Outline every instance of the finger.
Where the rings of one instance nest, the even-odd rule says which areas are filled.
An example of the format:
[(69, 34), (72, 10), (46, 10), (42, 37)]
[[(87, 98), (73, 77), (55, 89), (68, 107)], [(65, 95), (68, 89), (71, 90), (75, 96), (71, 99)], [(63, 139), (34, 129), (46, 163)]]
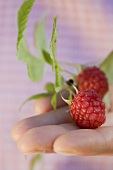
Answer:
[[(55, 112), (53, 111), (49, 112), (45, 115), (34, 116), (29, 118), (27, 118), (17, 123), (13, 128), (11, 134), (14, 141), (18, 141), (21, 136), (27, 131), (30, 129), (41, 126), (46, 125), (55, 125), (65, 123), (72, 122), (72, 120), (70, 114), (67, 112), (65, 111), (69, 108), (67, 107), (63, 107), (65, 108), (60, 108), (55, 111)], [(113, 126), (113, 120), (112, 113), (110, 113), (106, 115), (107, 117), (105, 124), (102, 126)]]
[[(53, 106), (51, 104), (51, 100), (52, 96), (48, 96), (50, 97), (42, 98), (41, 98), (37, 100), (36, 101), (34, 105), (34, 109), (36, 113), (36, 114), (40, 114), (47, 113), (49, 111), (53, 110)], [(66, 106), (66, 104), (62, 99), (60, 94), (58, 94), (57, 99), (57, 108), (64, 106)], [(67, 91), (63, 91), (62, 94), (64, 97), (65, 98), (67, 98), (69, 94)]]
[(78, 128), (74, 125), (70, 123), (69, 124), (55, 125), (51, 125), (45, 126), (34, 128), (28, 131), (22, 136), (18, 142), (18, 147), (20, 150), (22, 152), (26, 154), (33, 153), (52, 153), (53, 151), (53, 144), (57, 137), (65, 133), (70, 130), (72, 130)]
[(72, 122), (72, 120), (70, 114), (67, 112), (65, 111), (69, 108), (67, 107), (63, 107), (65, 108), (60, 108), (55, 111), (48, 112), (47, 114), (39, 115), (27, 118), (17, 123), (12, 130), (11, 134), (13, 139), (13, 140), (17, 141), (24, 133), (30, 129), (41, 126), (46, 125), (55, 125), (65, 123)]
[(54, 151), (61, 154), (67, 154), (84, 156), (101, 155), (113, 155), (113, 127), (102, 127), (95, 130), (89, 129), (90, 130), (86, 129), (74, 130), (70, 132), (66, 133), (61, 136), (57, 138), (54, 144)]

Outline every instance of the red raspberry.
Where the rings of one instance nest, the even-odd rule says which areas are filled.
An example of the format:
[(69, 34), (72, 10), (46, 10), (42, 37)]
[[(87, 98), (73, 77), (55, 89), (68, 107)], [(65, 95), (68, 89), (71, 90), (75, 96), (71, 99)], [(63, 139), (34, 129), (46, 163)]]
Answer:
[(71, 102), (70, 109), (70, 113), (72, 117), (72, 118), (80, 128), (88, 128), (92, 129), (96, 128), (100, 126), (104, 123), (106, 119), (105, 112), (106, 112), (105, 105), (102, 101), (102, 98), (96, 93), (92, 90), (88, 90), (84, 91), (80, 91), (74, 98)]
[(106, 93), (108, 90), (108, 82), (106, 77), (103, 71), (102, 71), (98, 68), (95, 66), (93, 67), (88, 67), (83, 70), (82, 73), (79, 74), (77, 78), (78, 86), (79, 90), (87, 90), (92, 89), (98, 94), (99, 94), (100, 97), (103, 97)]

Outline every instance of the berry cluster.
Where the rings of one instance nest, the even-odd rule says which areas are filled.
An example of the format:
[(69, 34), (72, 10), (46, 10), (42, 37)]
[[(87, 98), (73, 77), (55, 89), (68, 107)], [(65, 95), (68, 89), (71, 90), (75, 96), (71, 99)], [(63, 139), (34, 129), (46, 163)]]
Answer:
[(105, 123), (106, 118), (105, 114), (106, 110), (104, 102), (102, 101), (102, 97), (105, 95), (108, 90), (108, 84), (107, 79), (105, 75), (99, 68), (95, 67), (91, 67), (84, 69), (83, 72), (78, 75), (77, 79), (79, 92), (75, 95), (73, 100), (71, 102), (70, 109), (70, 113), (72, 117), (72, 118), (75, 122), (80, 128), (97, 128), (103, 124), (104, 123)]

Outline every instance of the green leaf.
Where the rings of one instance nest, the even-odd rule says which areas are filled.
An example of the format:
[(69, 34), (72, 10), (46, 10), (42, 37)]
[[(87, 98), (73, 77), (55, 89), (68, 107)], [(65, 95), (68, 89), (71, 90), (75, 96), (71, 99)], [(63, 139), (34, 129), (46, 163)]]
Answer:
[(25, 62), (27, 57), (29, 54), (27, 44), (25, 37), (24, 36), (21, 40), (21, 42), (19, 46), (18, 45), (17, 56), (18, 60), (21, 60)]
[(40, 162), (42, 158), (42, 156), (43, 155), (39, 154), (35, 156), (34, 157), (31, 161), (30, 165), (30, 169), (28, 170), (34, 170), (36, 164)]
[(106, 59), (102, 62), (100, 66), (101, 70), (103, 70), (105, 73), (108, 79), (109, 83), (109, 84), (113, 84), (113, 52), (111, 52)]
[(47, 83), (45, 86), (45, 90), (47, 90), (49, 92), (55, 92), (54, 84), (52, 83)]
[(30, 53), (26, 44), (25, 37), (24, 38), (24, 33), (28, 19), (30, 12), (32, 9), (33, 3), (34, 5), (35, 0), (26, 0), (21, 6), (18, 13), (18, 31), (17, 48), (17, 55), (18, 59), (23, 61), (26, 62), (27, 67), (28, 71), (28, 75), (31, 80), (35, 82), (39, 82), (41, 79), (43, 75), (44, 69), (44, 63), (43, 59), (40, 59), (35, 57)]
[(42, 53), (44, 58), (46, 62), (47, 63), (51, 65), (53, 64), (52, 61), (52, 60), (49, 53), (47, 51), (43, 50), (42, 49)]
[(57, 104), (57, 95), (59, 94), (55, 93), (54, 93), (53, 97), (52, 95), (51, 103), (54, 109), (55, 110), (56, 110)]
[(31, 12), (33, 5), (35, 1), (36, 0), (25, 0), (23, 4), (21, 6), (18, 12), (18, 31), (17, 46), (17, 51), (18, 49), (19, 44), (20, 46), (21, 40), (23, 37), (24, 32), (26, 28), (26, 26), (30, 12)]
[(35, 82), (39, 82), (43, 76), (44, 72), (44, 62), (42, 58), (37, 58), (32, 55), (28, 49), (26, 42), (24, 37), (23, 36), (21, 43), (18, 48), (17, 55), (18, 55), (18, 59), (24, 61), (26, 64), (27, 65), (28, 75), (31, 80)]
[(108, 110), (111, 108), (110, 96), (109, 92), (107, 92), (103, 99), (103, 100), (105, 103)]
[(44, 64), (42, 60), (32, 56), (28, 57), (26, 61), (27, 61), (27, 63), (28, 75), (31, 80), (35, 82), (39, 82), (42, 78), (44, 73)]
[(35, 100), (42, 98), (47, 98), (45, 97), (51, 96), (51, 93), (47, 92), (49, 93), (42, 93), (34, 95), (30, 97), (26, 100), (24, 101), (20, 107), (20, 111), (22, 109), (23, 105), (30, 101)]
[(34, 34), (35, 45), (37, 50), (39, 51), (39, 55), (42, 55), (42, 50), (45, 50), (46, 48), (46, 39), (45, 24), (45, 17), (43, 18), (36, 24)]

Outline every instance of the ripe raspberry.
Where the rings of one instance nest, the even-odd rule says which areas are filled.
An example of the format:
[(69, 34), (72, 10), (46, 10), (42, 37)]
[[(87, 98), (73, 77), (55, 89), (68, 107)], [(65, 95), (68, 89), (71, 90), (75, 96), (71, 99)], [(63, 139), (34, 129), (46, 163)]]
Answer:
[(95, 66), (94, 67), (90, 67), (86, 68), (82, 71), (83, 72), (79, 74), (77, 78), (78, 86), (79, 90), (87, 90), (92, 89), (98, 94), (99, 94), (100, 97), (103, 97), (106, 93), (108, 90), (108, 82), (106, 77), (103, 71), (102, 71), (98, 68)]
[(80, 128), (88, 128), (93, 129), (98, 127), (102, 125), (105, 121), (106, 120), (105, 113), (106, 112), (105, 105), (102, 101), (101, 97), (96, 93), (92, 90), (88, 90), (84, 91), (80, 91), (74, 98), (71, 102), (70, 109), (70, 113), (72, 117), (72, 118)]

